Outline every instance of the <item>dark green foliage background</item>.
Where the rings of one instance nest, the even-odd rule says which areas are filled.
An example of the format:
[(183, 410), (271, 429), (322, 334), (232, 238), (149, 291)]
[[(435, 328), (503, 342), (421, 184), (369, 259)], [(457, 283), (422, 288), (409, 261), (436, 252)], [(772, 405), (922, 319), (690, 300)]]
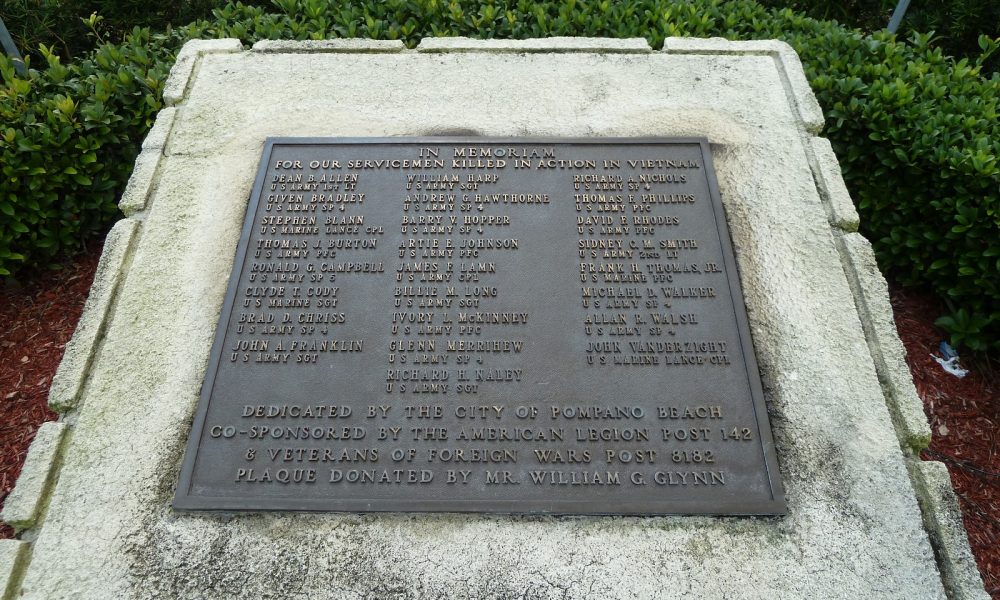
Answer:
[[(910, 4), (900, 25), (898, 33), (908, 36), (915, 32), (935, 32), (934, 42), (947, 54), (959, 57), (976, 57), (979, 53), (978, 36), (984, 34), (994, 39), (1000, 36), (1000, 3), (996, 0), (953, 0), (930, 2), (923, 0), (914, 0)], [(811, 17), (828, 20), (836, 20), (843, 24), (871, 33), (886, 27), (899, 0), (761, 0), (764, 5), (775, 7), (786, 7)], [(984, 68), (995, 72), (1000, 66), (1000, 55), (994, 55)]]
[(160, 35), (137, 29), (118, 45), (103, 44), (85, 59), (63, 67), (51, 56), (48, 65), (19, 80), (6, 63), (0, 95), (0, 153), (3, 175), (0, 185), (0, 276), (44, 264), (116, 218), (114, 203), (128, 177), (137, 147), (159, 108), (163, 81), (179, 45), (191, 37), (236, 37), (248, 44), (260, 39), (313, 39), (357, 37), (404, 40), (411, 48), (425, 36), (461, 35), (484, 38), (520, 38), (558, 36), (644, 37), (657, 49), (668, 36), (725, 37), (731, 39), (781, 39), (795, 47), (827, 118), (826, 132), (840, 158), (846, 181), (861, 213), (864, 231), (875, 246), (881, 267), (902, 283), (930, 285), (954, 310), (943, 322), (957, 341), (975, 349), (1000, 348), (1000, 123), (1000, 76), (984, 78), (976, 61), (947, 59), (927, 36), (914, 35), (906, 42), (881, 32), (873, 35), (746, 0), (528, 1), (369, 0), (362, 2), (319, 0), (274, 0), (271, 9), (232, 2), (214, 11), (213, 17)]
[(138, 30), (121, 45), (104, 45), (81, 61), (64, 66), (56, 55), (44, 53), (48, 63), (41, 69), (31, 68), (27, 76), (16, 77), (11, 60), (0, 57), (3, 84), (0, 88), (0, 276), (16, 274), (30, 267), (46, 266), (63, 253), (79, 248), (84, 240), (118, 218), (116, 202), (130, 174), (139, 145), (161, 106), (162, 85), (173, 59), (172, 49), (180, 40), (168, 45), (152, 39), (148, 30)]
[[(44, 57), (39, 51), (40, 44), (49, 47), (65, 61), (92, 51), (100, 41), (120, 42), (137, 26), (159, 31), (211, 16), (211, 11), (225, 2), (216, 0), (0, 0), (0, 13), (14, 41), (22, 53), (33, 55), (36, 60)], [(93, 29), (81, 21), (95, 13), (102, 17)], [(269, 5), (269, 0), (253, 0), (260, 5)]]

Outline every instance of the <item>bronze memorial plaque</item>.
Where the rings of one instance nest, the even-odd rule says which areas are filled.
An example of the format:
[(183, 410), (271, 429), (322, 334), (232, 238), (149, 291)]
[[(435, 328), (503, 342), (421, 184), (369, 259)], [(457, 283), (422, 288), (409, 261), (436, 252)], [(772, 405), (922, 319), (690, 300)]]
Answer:
[(173, 505), (182, 510), (429, 511), (598, 514), (784, 514), (785, 502), (732, 248), (707, 141), (703, 139), (270, 138), (263, 149)]

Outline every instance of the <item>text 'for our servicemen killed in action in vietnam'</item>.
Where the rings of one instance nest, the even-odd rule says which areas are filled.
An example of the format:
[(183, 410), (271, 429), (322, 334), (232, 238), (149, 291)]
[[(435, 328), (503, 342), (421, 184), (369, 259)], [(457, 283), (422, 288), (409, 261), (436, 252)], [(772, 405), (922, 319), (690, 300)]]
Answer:
[(177, 509), (239, 510), (438, 511), (618, 514), (782, 514), (784, 501), (731, 245), (707, 143), (700, 139), (566, 139), (402, 138), (394, 139), (272, 139), (265, 143), (175, 500)]

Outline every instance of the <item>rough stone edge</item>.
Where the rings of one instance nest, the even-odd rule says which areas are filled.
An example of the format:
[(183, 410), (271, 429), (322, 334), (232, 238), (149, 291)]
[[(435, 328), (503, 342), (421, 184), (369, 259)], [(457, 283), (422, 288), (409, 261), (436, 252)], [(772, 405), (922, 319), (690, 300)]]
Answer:
[(859, 233), (849, 232), (837, 234), (837, 244), (869, 349), (901, 447), (910, 455), (904, 458), (920, 509), (924, 528), (932, 545), (943, 585), (950, 599), (988, 599), (968, 542), (961, 515), (947, 470), (942, 464), (922, 461), (915, 455), (929, 444), (931, 436), (930, 427), (905, 362), (905, 352), (896, 332), (886, 283), (880, 272), (870, 243)]
[(187, 41), (178, 54), (164, 86), (163, 97), (165, 106), (169, 107), (180, 103), (186, 96), (188, 85), (197, 62), (202, 55), (210, 53), (235, 53), (243, 50), (242, 44), (239, 39), (225, 38), (226, 39), (194, 40)]
[(920, 399), (916, 392), (909, 369), (905, 361), (905, 351), (898, 337), (888, 296), (888, 286), (880, 272), (870, 243), (860, 233), (846, 233), (838, 237), (842, 258), (855, 299), (864, 331), (901, 445), (912, 452), (918, 452), (929, 445), (931, 437), (931, 430)]
[(295, 41), (281, 40), (262, 40), (253, 44), (251, 51), (262, 53), (397, 53), (405, 50), (405, 44), (400, 40), (376, 40), (364, 38), (342, 38), (340, 39)]
[(16, 597), (16, 593), (21, 574), (26, 565), (24, 564), (29, 544), (18, 540), (0, 540), (0, 600), (10, 600)]
[(947, 594), (953, 600), (989, 600), (990, 596), (986, 591), (969, 544), (960, 509), (947, 468), (943, 463), (907, 458), (907, 466), (918, 492), (917, 497), (925, 527), (928, 532)]
[(23, 468), (14, 488), (6, 498), (0, 518), (16, 530), (21, 531), (33, 527), (37, 522), (40, 515), (44, 499), (52, 484), (56, 470), (56, 466), (67, 425), (59, 422), (48, 422), (42, 424), (30, 446)]
[(93, 284), (74, 334), (65, 349), (64, 355), (51, 384), (48, 400), (49, 407), (58, 412), (63, 413), (76, 407), (96, 353), (97, 344), (104, 333), (108, 316), (123, 275), (123, 269), (133, 249), (138, 233), (138, 222), (132, 219), (122, 219), (112, 228), (106, 239), (103, 252), (96, 271)]
[(158, 112), (154, 123), (143, 142), (141, 146), (143, 150), (163, 150), (166, 146), (170, 132), (171, 133), (178, 109), (174, 107), (165, 107)]
[(178, 109), (174, 107), (167, 107), (160, 110), (153, 126), (142, 144), (142, 150), (136, 159), (132, 173), (119, 201), (118, 206), (126, 217), (131, 217), (145, 210), (152, 192), (155, 187), (161, 157), (166, 154), (166, 146), (175, 121)]
[(652, 49), (645, 38), (609, 38), (565, 37), (533, 38), (521, 40), (509, 40), (491, 39), (483, 40), (464, 37), (422, 38), (416, 50), (420, 52), (491, 52), (502, 53), (506, 52), (529, 53), (545, 52), (554, 53), (590, 52), (609, 53), (642, 54), (651, 53)]
[(722, 38), (694, 38), (673, 37), (664, 39), (662, 52), (670, 54), (718, 54), (751, 55), (755, 54), (771, 56), (777, 62), (790, 101), (795, 108), (806, 131), (814, 135), (821, 131), (825, 122), (821, 108), (812, 91), (804, 72), (800, 59), (794, 49), (787, 43), (777, 40), (732, 41)]
[(129, 180), (118, 204), (119, 208), (127, 218), (146, 210), (147, 201), (154, 186), (154, 182), (162, 152), (162, 149), (144, 149), (136, 158)]
[(847, 189), (843, 179), (838, 160), (828, 139), (820, 137), (812, 137), (810, 143), (814, 161), (813, 170), (817, 186), (828, 210), (830, 224), (846, 232), (857, 232), (860, 224), (860, 218)]

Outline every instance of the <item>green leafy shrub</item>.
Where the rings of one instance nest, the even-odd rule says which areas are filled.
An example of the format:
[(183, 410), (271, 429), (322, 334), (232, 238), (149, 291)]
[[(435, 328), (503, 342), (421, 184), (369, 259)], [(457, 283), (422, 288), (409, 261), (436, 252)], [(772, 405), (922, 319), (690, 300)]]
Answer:
[[(869, 34), (783, 10), (769, 9), (751, 0), (637, 0), (630, 2), (599, 1), (458, 0), (272, 0), (277, 12), (233, 2), (214, 10), (212, 18), (169, 36), (133, 38), (114, 48), (129, 58), (144, 44), (146, 53), (166, 63), (185, 36), (236, 37), (248, 44), (261, 39), (317, 39), (341, 37), (400, 39), (412, 47), (424, 36), (462, 35), (485, 38), (519, 38), (557, 36), (644, 37), (656, 48), (669, 36), (725, 37), (731, 39), (781, 39), (791, 44), (801, 55), (807, 74), (827, 117), (827, 135), (833, 143), (882, 267), (903, 283), (929, 285), (953, 305), (953, 316), (941, 322), (969, 347), (1000, 349), (1000, 134), (997, 115), (1000, 98), (1000, 76), (983, 78), (979, 61), (952, 60), (930, 45), (930, 37), (915, 35), (907, 43), (885, 33)], [(96, 180), (99, 192), (71, 177), (61, 177), (58, 185), (45, 178), (31, 177), (14, 202), (19, 207), (44, 196), (30, 187), (44, 188), (49, 197), (76, 197), (79, 192), (91, 199), (89, 209), (106, 219), (113, 211), (114, 191), (126, 182), (131, 158), (159, 103), (159, 84), (166, 66), (150, 67), (151, 83), (144, 88), (115, 87), (105, 102), (122, 102), (106, 111), (124, 120), (105, 123), (93, 151), (107, 178)], [(33, 77), (47, 107), (29, 110), (31, 123), (62, 122), (56, 97), (66, 94), (46, 71)], [(38, 259), (32, 246), (11, 245), (4, 213), (0, 212), (0, 267), (11, 271)], [(42, 166), (19, 156), (27, 150), (13, 142), (0, 141), (0, 148), (19, 170), (19, 178)], [(120, 67), (96, 65), (83, 79), (108, 76)], [(4, 121), (31, 130), (19, 112), (4, 113)], [(996, 43), (983, 39), (983, 56), (996, 49)], [(22, 221), (27, 237), (37, 225)], [(77, 103), (89, 102), (85, 94), (72, 96)], [(72, 158), (65, 166), (81, 170)]]
[[(955, 341), (977, 350), (1000, 347), (1000, 134), (1000, 75), (987, 80), (979, 77), (979, 67), (964, 59), (955, 63), (927, 45), (927, 36), (916, 35), (904, 53), (897, 50), (886, 35), (875, 35), (868, 46), (860, 42), (843, 55), (812, 56), (810, 67), (812, 84), (826, 110), (827, 131), (843, 164), (845, 179), (862, 216), (864, 231), (876, 249), (880, 265), (903, 284), (931, 286), (953, 309), (965, 308), (939, 323), (953, 334)], [(843, 73), (835, 77), (825, 73)]]
[[(946, 54), (973, 59), (980, 54), (979, 35), (985, 35), (993, 39), (1000, 38), (1000, 3), (995, 0), (953, 0), (946, 2), (911, 2), (900, 25), (899, 33), (909, 36), (916, 32), (935, 31), (934, 45), (941, 48)], [(778, 7), (787, 7), (798, 13), (821, 19), (834, 19), (850, 26), (859, 28), (866, 32), (873, 32), (886, 28), (899, 0), (761, 0), (764, 5)], [(984, 68), (994, 72), (1000, 65), (1000, 56), (995, 56)]]
[(44, 69), (31, 69), (23, 78), (16, 75), (11, 60), (0, 54), (0, 74), (4, 83), (0, 89), (0, 275), (12, 275), (26, 266), (45, 265), (63, 253), (77, 249), (85, 238), (100, 231), (117, 216), (116, 200), (130, 174), (139, 145), (161, 106), (162, 86), (173, 57), (159, 38), (153, 38), (147, 30), (136, 29), (122, 45), (102, 45), (89, 58), (67, 66), (46, 47), (42, 52), (48, 61)]
[(56, 34), (59, 19), (57, 13), (59, 0), (0, 0), (0, 15), (14, 42), (22, 54), (26, 54), (42, 45), (56, 45), (60, 47), (64, 45), (62, 37)]
[[(163, 2), (151, 2), (147, 0), (0, 0), (0, 13), (15, 43), (23, 54), (30, 54), (37, 60), (45, 60), (39, 49), (43, 44), (66, 61), (82, 56), (104, 42), (121, 43), (134, 27), (162, 30), (212, 16), (212, 10), (224, 4), (224, 0), (175, 0)], [(84, 22), (95, 13), (101, 17), (100, 21), (92, 25)], [(261, 4), (268, 4), (268, 0), (253, 0)]]

